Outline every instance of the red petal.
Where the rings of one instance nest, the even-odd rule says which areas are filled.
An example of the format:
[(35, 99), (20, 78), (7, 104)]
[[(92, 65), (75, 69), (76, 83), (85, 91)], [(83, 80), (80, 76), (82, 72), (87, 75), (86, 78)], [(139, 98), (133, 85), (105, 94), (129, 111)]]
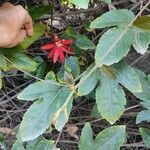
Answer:
[(53, 62), (56, 63), (58, 59), (59, 53), (59, 48), (56, 48), (55, 50)]
[(74, 41), (72, 40), (63, 40), (65, 39), (61, 40), (61, 42), (65, 45), (72, 45)]
[(49, 59), (54, 55), (56, 49), (54, 47), (50, 52), (48, 56), (48, 60)]
[(48, 50), (52, 49), (55, 45), (54, 43), (51, 43), (47, 44), (41, 47), (42, 50)]
[(64, 63), (65, 59), (64, 54), (62, 49), (62, 47), (60, 51), (59, 49), (59, 57), (62, 63)]

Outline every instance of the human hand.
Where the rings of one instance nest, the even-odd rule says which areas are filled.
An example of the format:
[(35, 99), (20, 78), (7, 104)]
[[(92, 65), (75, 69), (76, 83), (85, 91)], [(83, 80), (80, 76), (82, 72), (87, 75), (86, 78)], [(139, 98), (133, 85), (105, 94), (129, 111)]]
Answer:
[(32, 20), (30, 16), (27, 11), (20, 5), (15, 6), (8, 2), (6, 3), (4, 3), (0, 9), (0, 47), (10, 48), (15, 46), (19, 44), (21, 42), (28, 36), (32, 36), (33, 32), (33, 29)]

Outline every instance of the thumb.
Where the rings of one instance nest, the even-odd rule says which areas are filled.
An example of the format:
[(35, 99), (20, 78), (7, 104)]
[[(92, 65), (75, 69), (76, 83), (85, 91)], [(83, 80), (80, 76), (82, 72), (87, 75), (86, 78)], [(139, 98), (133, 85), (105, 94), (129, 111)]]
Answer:
[(6, 47), (9, 48), (10, 48), (15, 46), (22, 42), (23, 42), (23, 41), (27, 36), (27, 31), (25, 29), (21, 29), (21, 30), (11, 43)]

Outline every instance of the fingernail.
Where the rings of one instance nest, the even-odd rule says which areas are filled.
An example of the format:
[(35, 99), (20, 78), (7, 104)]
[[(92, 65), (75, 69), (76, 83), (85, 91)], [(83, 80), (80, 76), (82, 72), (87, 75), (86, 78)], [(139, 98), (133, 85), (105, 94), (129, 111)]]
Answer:
[(26, 32), (28, 32), (28, 36), (32, 36), (33, 35), (33, 31), (34, 30), (30, 29)]

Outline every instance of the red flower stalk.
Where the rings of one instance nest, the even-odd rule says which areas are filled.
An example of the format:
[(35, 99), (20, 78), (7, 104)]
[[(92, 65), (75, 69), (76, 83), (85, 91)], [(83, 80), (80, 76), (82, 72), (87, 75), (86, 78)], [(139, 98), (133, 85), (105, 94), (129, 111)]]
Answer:
[(59, 58), (61, 62), (64, 62), (65, 60), (65, 54), (70, 54), (70, 55), (74, 54), (73, 49), (72, 49), (69, 47), (73, 44), (73, 40), (69, 39), (70, 40), (66, 39), (61, 39), (57, 36), (55, 35), (53, 40), (52, 42), (45, 45), (40, 48), (43, 50), (49, 51), (48, 59), (52, 58), (53, 56), (53, 61), (55, 64), (58, 60)]

